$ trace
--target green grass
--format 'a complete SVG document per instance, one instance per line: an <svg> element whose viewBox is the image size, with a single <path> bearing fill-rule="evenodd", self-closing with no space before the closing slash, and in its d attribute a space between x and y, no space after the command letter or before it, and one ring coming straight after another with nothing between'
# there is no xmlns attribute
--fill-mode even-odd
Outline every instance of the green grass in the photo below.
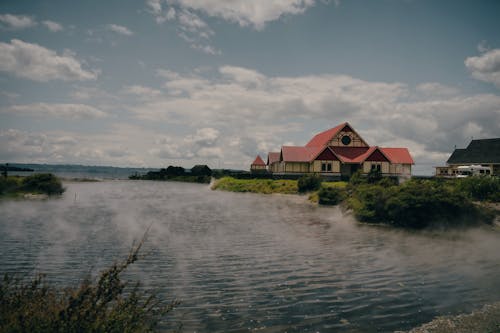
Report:
<svg viewBox="0 0 500 333"><path fill-rule="evenodd" d="M215 182L215 183L212 187L213 190L219 190L235 192L247 192L267 194L277 193L286 194L298 194L297 180L280 180L258 179L237 179L230 177L223 177Z"/></svg>
<svg viewBox="0 0 500 333"><path fill-rule="evenodd" d="M334 182L322 182L322 187L328 188L332 187L335 188L344 189L348 184L347 182L343 181L338 181Z"/></svg>

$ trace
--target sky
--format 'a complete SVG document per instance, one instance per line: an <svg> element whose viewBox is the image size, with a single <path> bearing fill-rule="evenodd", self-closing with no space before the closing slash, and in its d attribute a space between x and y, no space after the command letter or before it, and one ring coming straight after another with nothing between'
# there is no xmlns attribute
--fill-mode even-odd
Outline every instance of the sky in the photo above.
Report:
<svg viewBox="0 0 500 333"><path fill-rule="evenodd" d="M0 162L20 163L79 164L139 167L193 166L202 163L214 168L247 169L258 153L265 159L268 151L278 151L282 145L304 145L315 134L347 121L371 145L386 147L407 147L415 160L413 174L433 174L433 166L444 165L454 148L465 148L472 139L500 137L500 0L416 0L111 0L107 1L21 0L2 0L0 4Z"/></svg>

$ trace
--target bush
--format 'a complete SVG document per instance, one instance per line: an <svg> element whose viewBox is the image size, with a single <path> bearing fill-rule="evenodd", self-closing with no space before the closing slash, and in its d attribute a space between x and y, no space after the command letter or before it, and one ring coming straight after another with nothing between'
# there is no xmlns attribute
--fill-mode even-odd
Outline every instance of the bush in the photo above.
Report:
<svg viewBox="0 0 500 333"><path fill-rule="evenodd" d="M343 201L344 199L344 192L340 189L337 187L323 187L318 191L319 204L326 205L336 205Z"/></svg>
<svg viewBox="0 0 500 333"><path fill-rule="evenodd" d="M466 177L468 178L459 179L456 184L457 190L464 194L466 196L473 200L484 201L489 201L500 202L500 178L496 177Z"/></svg>
<svg viewBox="0 0 500 333"><path fill-rule="evenodd" d="M320 189L322 180L321 176L314 174L310 174L312 175L305 175L299 178L297 183L298 187L298 191L302 193L310 191L315 191L319 189Z"/></svg>
<svg viewBox="0 0 500 333"><path fill-rule="evenodd" d="M21 187L21 191L31 192L42 193L50 195L61 194L65 191L60 180L52 174L36 174L27 177L23 179Z"/></svg>
<svg viewBox="0 0 500 333"><path fill-rule="evenodd" d="M88 279L84 280L77 288L70 288L63 290L47 285L41 275L30 281L24 282L6 275L0 283L0 332L149 332L153 332L164 315L174 308L177 302L172 302L166 305L159 301L155 294L139 291L139 282L131 288L121 281L120 274L130 265L138 260L138 253L143 241L137 247L133 248L126 260L120 263L116 263L101 273L97 281L93 282Z"/></svg>
<svg viewBox="0 0 500 333"><path fill-rule="evenodd" d="M0 179L0 195L11 193L16 191L19 187L20 182L18 178L10 177L5 177L1 176Z"/></svg>
<svg viewBox="0 0 500 333"><path fill-rule="evenodd" d="M378 184L372 185L367 184L356 187L351 197L348 201L356 216L361 221L379 223L386 223L396 226L415 228L422 228L439 225L448 226L454 225L475 224L482 222L490 223L493 217L490 213L479 209L463 194L441 183L430 181L417 181L411 180L400 186L384 187Z"/></svg>

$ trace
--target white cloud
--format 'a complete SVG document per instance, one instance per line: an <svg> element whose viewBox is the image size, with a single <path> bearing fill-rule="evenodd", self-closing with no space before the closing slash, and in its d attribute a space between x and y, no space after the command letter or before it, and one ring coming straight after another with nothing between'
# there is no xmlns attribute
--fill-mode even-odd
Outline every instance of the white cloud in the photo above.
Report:
<svg viewBox="0 0 500 333"><path fill-rule="evenodd" d="M250 26L258 30L262 30L268 22L277 20L286 15L295 15L304 13L310 7L314 5L315 0L254 0L252 1L244 0L222 1L216 0L175 0L171 2L186 9L200 11L210 16L222 18L227 21L236 23L243 27Z"/></svg>
<svg viewBox="0 0 500 333"><path fill-rule="evenodd" d="M435 82L431 82L427 83L420 84L416 87L416 91L426 96L439 96L441 97L446 96L450 96L455 95L459 93L459 90L456 88L448 86Z"/></svg>
<svg viewBox="0 0 500 333"><path fill-rule="evenodd" d="M5 14L1 14L0 17L0 27L2 27L6 29L19 30L28 28L33 27L37 25L37 23L32 17L21 15Z"/></svg>
<svg viewBox="0 0 500 333"><path fill-rule="evenodd" d="M115 24L108 24L106 27L108 30L122 35L129 36L133 35L134 33L129 29L127 27Z"/></svg>
<svg viewBox="0 0 500 333"><path fill-rule="evenodd" d="M42 21L42 24L48 29L53 32L58 32L63 30L63 26L60 24L56 22L48 20L44 20L46 21Z"/></svg>
<svg viewBox="0 0 500 333"><path fill-rule="evenodd" d="M14 38L10 43L6 43L0 42L0 71L8 72L18 77L43 82L51 80L78 81L97 79L98 71L94 70L86 70L82 68L82 63L76 59L74 54L70 51L66 51L60 56L54 51L46 48L37 44L28 43Z"/></svg>
<svg viewBox="0 0 500 333"><path fill-rule="evenodd" d="M33 104L15 105L1 109L0 113L23 116L46 117L48 116L53 117L75 119L94 119L107 117L107 113L89 105L81 104L34 103Z"/></svg>
<svg viewBox="0 0 500 333"><path fill-rule="evenodd" d="M486 52L480 55L481 56L470 57L465 60L465 65L471 73L474 78L482 81L489 82L494 84L500 89L500 49L494 49Z"/></svg>
<svg viewBox="0 0 500 333"><path fill-rule="evenodd" d="M161 13L162 9L162 7L161 0L147 0L146 3L147 7L148 6L152 13L157 15Z"/></svg>
<svg viewBox="0 0 500 333"><path fill-rule="evenodd" d="M146 98L144 99L153 98L159 96L162 94L159 90L144 86L138 85L133 85L129 86L125 86L122 90L122 93L130 95L134 95L139 97L140 98Z"/></svg>
<svg viewBox="0 0 500 333"><path fill-rule="evenodd" d="M369 143L384 146L406 146L415 151L417 163L424 163L430 173L429 165L443 164L455 145L461 147L467 145L471 135L476 138L497 136L500 131L500 96L488 94L470 96L461 94L458 89L434 82L420 84L414 88L401 83L392 83L365 81L345 75L316 75L293 77L270 77L252 69L233 66L223 66L218 69L219 76L213 76L214 72L207 72L184 74L166 70L157 70L158 76L166 78L164 86L168 93L145 100L127 108L139 118L156 122L163 121L180 128L189 128L194 134L185 136L181 139L171 136L165 148L156 147L159 155L180 158L183 153L192 160L206 154L208 161L221 158L229 167L246 168L257 152L264 156L268 151L277 149L286 142L305 144L315 133L348 120ZM211 130L193 131L197 128L210 128Z"/></svg>

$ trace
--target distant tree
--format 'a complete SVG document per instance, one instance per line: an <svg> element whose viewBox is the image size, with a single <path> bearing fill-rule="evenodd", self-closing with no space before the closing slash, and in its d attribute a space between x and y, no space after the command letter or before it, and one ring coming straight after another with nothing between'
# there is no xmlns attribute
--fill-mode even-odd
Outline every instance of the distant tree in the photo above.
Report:
<svg viewBox="0 0 500 333"><path fill-rule="evenodd" d="M185 174L185 170L183 167L177 166L168 166L166 170L166 175L169 176L180 176Z"/></svg>
<svg viewBox="0 0 500 333"><path fill-rule="evenodd" d="M191 170L191 174L195 176L211 176L212 174L212 170L206 165L195 165Z"/></svg>

